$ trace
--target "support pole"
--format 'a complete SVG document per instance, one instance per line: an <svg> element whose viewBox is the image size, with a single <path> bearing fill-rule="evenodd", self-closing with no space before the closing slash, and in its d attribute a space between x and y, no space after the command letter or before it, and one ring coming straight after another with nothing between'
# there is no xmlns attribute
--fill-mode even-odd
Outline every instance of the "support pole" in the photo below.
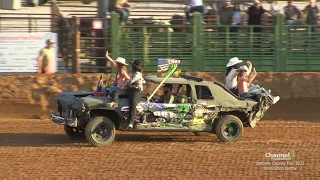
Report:
<svg viewBox="0 0 320 180"><path fill-rule="evenodd" d="M106 67L98 70L101 73L106 72L106 70L108 66L105 60L105 53L108 48L108 24L106 16L106 13L108 8L109 0L98 0L97 7L98 12L98 16L99 20L101 20L103 25L103 29L101 30L96 30L96 37L100 38L104 38L102 39L96 40L96 47L100 47L101 48L97 49L97 57L100 57L96 59L97 65L100 67Z"/></svg>

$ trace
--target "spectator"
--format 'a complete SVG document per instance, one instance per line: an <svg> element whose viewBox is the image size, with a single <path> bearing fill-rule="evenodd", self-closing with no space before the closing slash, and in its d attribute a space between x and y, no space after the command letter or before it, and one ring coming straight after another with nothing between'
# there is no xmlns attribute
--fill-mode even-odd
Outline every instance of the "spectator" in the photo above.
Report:
<svg viewBox="0 0 320 180"><path fill-rule="evenodd" d="M247 12L248 16L248 25L261 25L261 18L264 13L267 12L262 6L260 1L259 0L255 0L255 4L249 7ZM261 27L254 27L253 30L255 32L261 32Z"/></svg>
<svg viewBox="0 0 320 180"><path fill-rule="evenodd" d="M232 25L233 19L233 7L230 0L225 0L224 5L219 9L218 14L219 18L218 19L218 24L222 25L223 26L228 26ZM223 27L219 29L221 30L219 31L226 33L228 31L227 28Z"/></svg>
<svg viewBox="0 0 320 180"><path fill-rule="evenodd" d="M316 4L316 1L314 0L310 0L310 4L308 6L307 5L303 11L306 15L306 24L310 25L317 25L318 23L317 24L319 10ZM312 28L312 33L315 33L316 31L316 27L314 26Z"/></svg>
<svg viewBox="0 0 320 180"><path fill-rule="evenodd" d="M240 6L239 4L235 4L234 9L234 15L233 13L234 19L234 23L236 26L237 27L232 27L231 32L238 32L239 28L241 27L238 27L244 24L243 21L241 14Z"/></svg>
<svg viewBox="0 0 320 180"><path fill-rule="evenodd" d="M285 20L287 25L297 25L302 23L300 23L301 17L301 13L299 9L295 6L293 4L293 0L288 0L288 4L285 8L284 6L284 12Z"/></svg>
<svg viewBox="0 0 320 180"><path fill-rule="evenodd" d="M130 8L132 7L130 3L126 0L110 0L109 3L109 11L111 12L115 12L119 14L120 14L120 23L123 23L127 21L130 13Z"/></svg>
<svg viewBox="0 0 320 180"><path fill-rule="evenodd" d="M271 15L280 14L280 11L277 5L277 1L276 3L274 0L268 0L268 2L270 5L270 13Z"/></svg>
<svg viewBox="0 0 320 180"><path fill-rule="evenodd" d="M201 13L203 16L204 12L203 1L201 0L185 0L185 6L186 4L185 10L186 16L188 23L190 20L190 13L195 12L195 11Z"/></svg>
<svg viewBox="0 0 320 180"><path fill-rule="evenodd" d="M38 59L38 73L50 74L54 73L54 53L53 49L54 41L50 39L49 38L46 42L47 46L40 50L40 53Z"/></svg>

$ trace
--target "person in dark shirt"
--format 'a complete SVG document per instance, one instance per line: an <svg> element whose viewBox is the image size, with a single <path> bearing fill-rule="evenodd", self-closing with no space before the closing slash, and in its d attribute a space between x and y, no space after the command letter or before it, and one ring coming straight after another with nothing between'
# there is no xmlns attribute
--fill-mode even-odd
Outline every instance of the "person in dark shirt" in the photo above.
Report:
<svg viewBox="0 0 320 180"><path fill-rule="evenodd" d="M293 4L293 0L288 0L288 4L285 8L284 6L284 12L285 20L287 25L296 25L301 24L301 16L302 18L300 10L295 6ZM295 30L297 28L291 28Z"/></svg>
<svg viewBox="0 0 320 180"><path fill-rule="evenodd" d="M258 0L256 0L254 4L255 5L250 6L247 11L248 17L248 25L261 25L261 18L263 14L267 12L262 6L260 1ZM254 27L253 30L255 32L261 32L261 27Z"/></svg>
<svg viewBox="0 0 320 180"><path fill-rule="evenodd" d="M319 24L317 23L319 10L316 4L316 1L314 0L310 0L310 4L308 6L307 5L303 11L306 15L306 24L311 25L315 25ZM314 26L312 27L312 31L313 33L316 32L316 27Z"/></svg>

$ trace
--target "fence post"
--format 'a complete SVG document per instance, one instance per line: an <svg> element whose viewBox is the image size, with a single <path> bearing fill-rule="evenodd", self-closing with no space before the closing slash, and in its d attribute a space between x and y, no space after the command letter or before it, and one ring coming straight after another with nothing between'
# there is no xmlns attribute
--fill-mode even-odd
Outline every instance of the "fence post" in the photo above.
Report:
<svg viewBox="0 0 320 180"><path fill-rule="evenodd" d="M279 72L281 71L285 71L286 68L285 67L286 61L282 48L285 48L282 46L283 36L284 36L282 32L283 28L283 19L282 14L276 14L273 18L274 31L275 49L275 67L275 71Z"/></svg>
<svg viewBox="0 0 320 180"><path fill-rule="evenodd" d="M194 12L192 16L193 40L193 60L192 64L193 66L192 70L195 72L199 71L203 71L204 67L203 58L203 49L201 45L202 45L202 36L203 32L202 21L202 16L200 13L196 12Z"/></svg>
<svg viewBox="0 0 320 180"><path fill-rule="evenodd" d="M143 32L143 61L145 68L146 66L146 65L150 63L149 58L149 36L147 26L143 26L143 30L142 28ZM145 71L147 70L146 68Z"/></svg>
<svg viewBox="0 0 320 180"><path fill-rule="evenodd" d="M120 24L120 15L118 13L112 12L111 15L111 55L112 59L113 59L117 58L120 54L120 37L121 33ZM111 72L114 73L115 71L115 69L113 68L111 68Z"/></svg>
<svg viewBox="0 0 320 180"><path fill-rule="evenodd" d="M72 64L72 73L81 73L80 66L80 49L81 51L80 45L80 37L81 39L80 34L81 36L80 32L79 27L80 29L80 18L78 17L73 17L72 21L73 39L73 47Z"/></svg>

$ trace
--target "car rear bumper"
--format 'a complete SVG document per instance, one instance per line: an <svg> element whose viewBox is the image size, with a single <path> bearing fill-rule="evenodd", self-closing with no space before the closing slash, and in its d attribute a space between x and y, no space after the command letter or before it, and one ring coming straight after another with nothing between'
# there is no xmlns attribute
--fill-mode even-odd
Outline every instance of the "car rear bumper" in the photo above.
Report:
<svg viewBox="0 0 320 180"><path fill-rule="evenodd" d="M50 120L55 124L67 125L73 127L77 127L78 123L78 119L76 118L67 118L59 116L56 115L52 113L50 117Z"/></svg>

